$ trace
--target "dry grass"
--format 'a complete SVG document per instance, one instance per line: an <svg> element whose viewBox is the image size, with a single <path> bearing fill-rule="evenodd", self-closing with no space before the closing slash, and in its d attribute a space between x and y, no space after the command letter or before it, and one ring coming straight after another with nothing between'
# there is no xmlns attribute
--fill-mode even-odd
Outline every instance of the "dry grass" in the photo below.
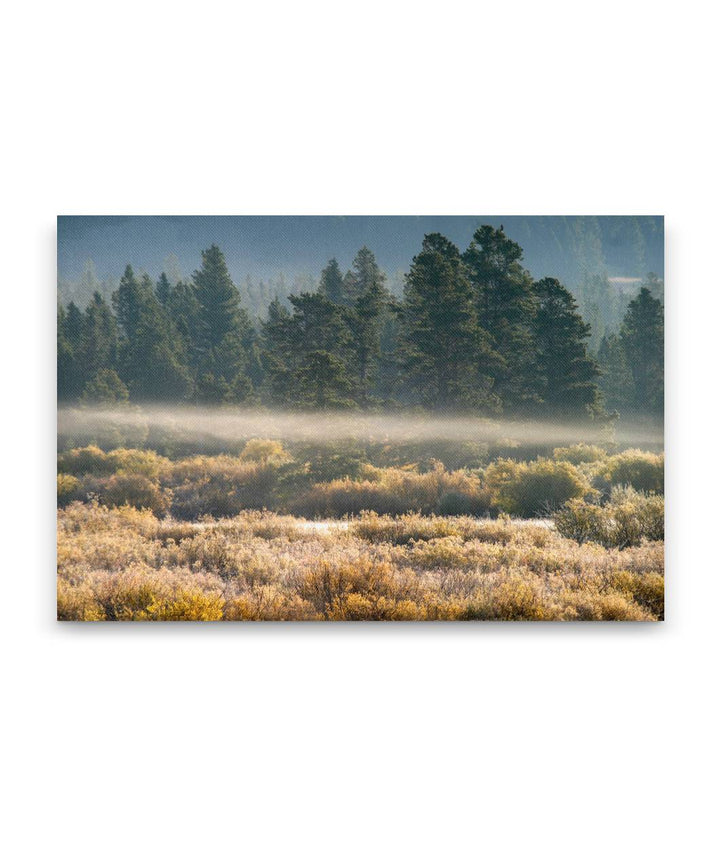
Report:
<svg viewBox="0 0 720 856"><path fill-rule="evenodd" d="M295 519L264 512L245 512L231 518L193 522L161 521L150 512L124 507L109 509L98 504L74 502L58 512L58 617L63 620L536 620L657 620L663 617L663 544L648 542L621 550L590 543L579 544L539 525L507 520L481 521L468 517L422 517L416 513L399 519L367 514L344 529L318 530Z"/></svg>

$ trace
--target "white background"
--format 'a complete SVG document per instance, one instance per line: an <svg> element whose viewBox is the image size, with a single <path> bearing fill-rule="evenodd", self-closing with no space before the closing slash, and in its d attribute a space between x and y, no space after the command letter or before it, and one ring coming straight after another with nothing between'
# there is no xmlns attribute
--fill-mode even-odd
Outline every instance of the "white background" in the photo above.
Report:
<svg viewBox="0 0 720 856"><path fill-rule="evenodd" d="M718 607L716 418L718 310L717 29L702 2L386 2L382 3L67 2L11 4L3 14L2 250L3 506L2 586L4 851L14 854L377 853L599 854L708 853L716 843L709 814L717 808L717 621ZM54 419L55 217L58 213L665 214L667 231L668 620L658 626L57 626L54 622Z"/></svg>

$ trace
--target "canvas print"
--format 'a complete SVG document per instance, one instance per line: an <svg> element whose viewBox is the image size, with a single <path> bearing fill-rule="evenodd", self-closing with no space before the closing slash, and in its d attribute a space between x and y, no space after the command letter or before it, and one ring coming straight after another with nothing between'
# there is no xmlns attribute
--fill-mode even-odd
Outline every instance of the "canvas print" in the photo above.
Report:
<svg viewBox="0 0 720 856"><path fill-rule="evenodd" d="M64 621L659 621L664 617L664 228L661 216L485 216L202 216L62 216L58 218L57 350L57 617Z"/></svg>

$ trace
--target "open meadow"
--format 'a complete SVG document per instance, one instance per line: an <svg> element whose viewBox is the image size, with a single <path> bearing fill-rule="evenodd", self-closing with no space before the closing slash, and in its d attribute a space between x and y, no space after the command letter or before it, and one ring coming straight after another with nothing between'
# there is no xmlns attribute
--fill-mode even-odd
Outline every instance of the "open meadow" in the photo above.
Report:
<svg viewBox="0 0 720 856"><path fill-rule="evenodd" d="M154 435L145 423L141 436L115 424L115 440L141 439L147 448L115 447L108 433L95 435L107 448L66 435L58 460L58 616L61 620L602 620L655 621L663 618L663 454L579 443L553 448L515 442L426 439L414 442L319 438L259 439L202 438L207 454L188 454L193 443L166 428Z"/></svg>

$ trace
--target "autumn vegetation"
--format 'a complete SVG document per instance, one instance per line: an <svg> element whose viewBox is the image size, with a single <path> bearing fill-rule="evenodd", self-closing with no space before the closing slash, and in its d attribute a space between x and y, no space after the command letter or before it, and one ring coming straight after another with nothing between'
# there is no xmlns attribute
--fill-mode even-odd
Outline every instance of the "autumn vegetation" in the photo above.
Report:
<svg viewBox="0 0 720 856"><path fill-rule="evenodd" d="M550 620L657 620L663 618L663 455L634 449L614 453L582 443L527 460L498 456L481 465L452 468L435 459L382 466L347 447L319 457L311 447L285 448L279 441L254 438L238 454L194 455L174 459L149 449L82 447L65 450L58 455L58 618L65 620Z"/></svg>

